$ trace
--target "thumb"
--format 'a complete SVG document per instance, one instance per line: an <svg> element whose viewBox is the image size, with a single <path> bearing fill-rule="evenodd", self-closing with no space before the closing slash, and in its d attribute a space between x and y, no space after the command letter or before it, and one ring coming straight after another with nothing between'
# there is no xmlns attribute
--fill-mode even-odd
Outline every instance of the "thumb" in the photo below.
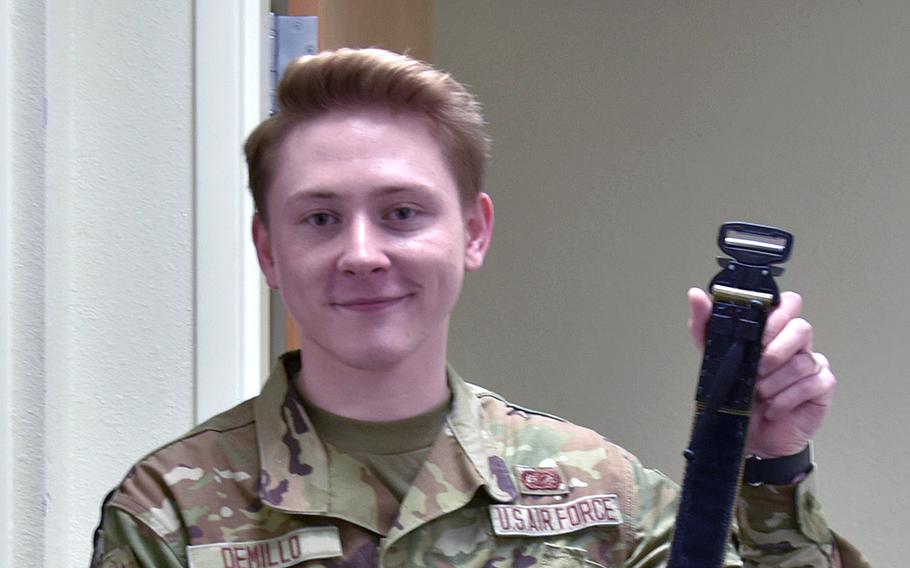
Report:
<svg viewBox="0 0 910 568"><path fill-rule="evenodd" d="M688 322L689 331L696 346L702 351L705 346L705 339L707 323L710 317L712 307L712 303L711 299L705 291L698 288L690 288L687 292L690 311L690 316Z"/></svg>

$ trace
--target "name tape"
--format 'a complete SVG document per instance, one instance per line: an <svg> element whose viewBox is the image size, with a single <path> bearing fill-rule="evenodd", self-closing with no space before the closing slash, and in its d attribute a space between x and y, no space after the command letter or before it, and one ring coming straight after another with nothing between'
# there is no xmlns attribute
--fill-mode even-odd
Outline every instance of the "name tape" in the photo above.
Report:
<svg viewBox="0 0 910 568"><path fill-rule="evenodd" d="M524 536L543 536L563 534L594 526L622 525L622 516L617 496L612 494L583 497L564 503L541 505L517 505L503 504L490 506L490 515L494 532L501 536L519 535Z"/></svg>
<svg viewBox="0 0 910 568"><path fill-rule="evenodd" d="M307 560L323 558L339 557L343 554L338 528L331 526L300 529L275 538L258 541L230 542L188 546L187 550L190 568L284 568L296 565Z"/></svg>

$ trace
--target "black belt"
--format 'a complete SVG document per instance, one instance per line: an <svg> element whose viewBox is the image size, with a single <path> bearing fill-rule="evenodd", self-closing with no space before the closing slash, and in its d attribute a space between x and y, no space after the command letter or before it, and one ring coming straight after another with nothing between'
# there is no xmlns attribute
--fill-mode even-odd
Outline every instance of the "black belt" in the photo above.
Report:
<svg viewBox="0 0 910 568"><path fill-rule="evenodd" d="M789 257L793 242L791 234L776 228L744 223L727 223L721 226L718 241L720 249L731 257L718 259L723 269L711 282L709 290L713 295L713 310L707 327L705 348L696 395L696 410L690 444L684 452L687 462L668 568L711 568L720 566L729 537L732 514L742 475L744 447L750 418L753 390L762 349L761 340L768 312L779 303L779 292L773 277L783 273L783 268L772 265L785 262Z"/></svg>

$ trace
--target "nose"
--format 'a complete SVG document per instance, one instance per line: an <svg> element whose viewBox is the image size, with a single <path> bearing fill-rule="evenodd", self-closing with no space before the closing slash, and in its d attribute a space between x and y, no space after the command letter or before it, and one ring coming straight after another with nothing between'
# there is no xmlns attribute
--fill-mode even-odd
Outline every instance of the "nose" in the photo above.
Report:
<svg viewBox="0 0 910 568"><path fill-rule="evenodd" d="M390 265L390 260L385 250L385 243L382 231L369 219L363 216L356 216L347 228L343 237L343 245L338 260L338 270L351 276L365 275L385 271Z"/></svg>

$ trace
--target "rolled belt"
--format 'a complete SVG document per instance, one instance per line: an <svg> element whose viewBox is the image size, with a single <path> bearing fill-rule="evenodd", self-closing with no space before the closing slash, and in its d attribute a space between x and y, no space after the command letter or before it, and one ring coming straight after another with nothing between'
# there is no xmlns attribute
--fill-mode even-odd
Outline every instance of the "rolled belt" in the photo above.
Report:
<svg viewBox="0 0 910 568"><path fill-rule="evenodd" d="M789 258L793 242L792 234L777 228L746 223L726 223L719 228L718 245L729 257L718 258L722 271L711 280L709 290L713 296L712 312L707 326L705 349L695 399L696 405L690 442L684 453L686 466L668 568L720 568L729 538L734 506L742 477L745 443L751 412L752 398L762 346L761 341L768 313L781 301L774 277L783 273L783 268L776 266Z"/></svg>

